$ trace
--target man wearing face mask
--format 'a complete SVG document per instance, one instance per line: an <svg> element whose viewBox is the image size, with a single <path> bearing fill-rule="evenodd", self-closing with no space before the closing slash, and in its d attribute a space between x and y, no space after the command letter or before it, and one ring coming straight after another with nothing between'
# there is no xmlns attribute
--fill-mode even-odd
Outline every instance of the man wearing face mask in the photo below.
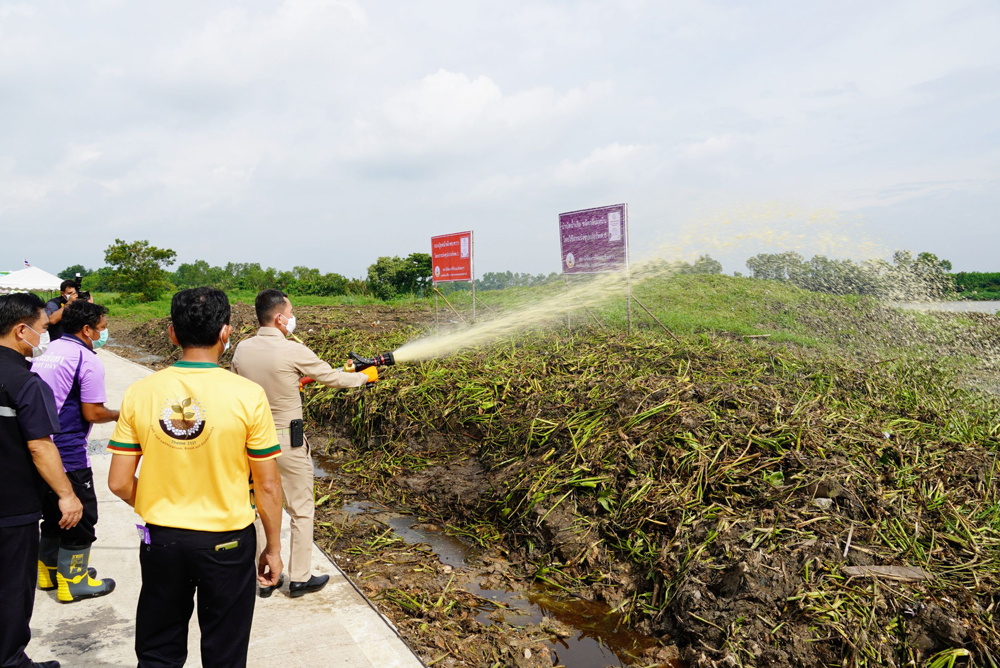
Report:
<svg viewBox="0 0 1000 668"><path fill-rule="evenodd" d="M3 462L0 472L0 562L3 566L3 575L0 579L0 665L21 668L59 668L58 661L34 663L24 654L30 639L29 624L33 608L39 543L38 522L42 515L41 490L45 483L57 494L61 528L70 529L80 521L84 509L63 469L58 450L50 437L61 431L51 390L31 369L25 358L43 354L48 344L47 321L43 302L36 296L25 293L0 295L0 458Z"/></svg>
<svg viewBox="0 0 1000 668"><path fill-rule="evenodd" d="M62 459L64 469L84 507L81 523L69 530L59 529L58 496L50 489L44 494L38 569L38 588L44 590L58 589L57 600L67 603L105 595L114 591L115 583L112 579L97 579L95 570L89 567L91 546L96 540L95 528L98 520L98 505L87 447L91 425L116 421L120 412L105 407L105 370L96 352L108 339L107 308L79 299L66 306L62 319L64 336L51 344L45 354L34 359L32 368L53 391L61 430L54 438Z"/></svg>
<svg viewBox="0 0 1000 668"><path fill-rule="evenodd" d="M49 333L51 341L55 341L62 337L64 332L62 320L66 306L76 300L78 295L77 283L73 280L64 280L60 286L60 296L53 299L45 304L45 309L49 319Z"/></svg>
<svg viewBox="0 0 1000 668"><path fill-rule="evenodd" d="M334 369L304 345L285 338L293 333L296 323L291 303L284 291L269 289L261 292L254 302L260 328L257 335L238 344L231 363L232 371L259 384L266 392L276 426L283 455L278 461L286 507L291 519L290 597L296 597L321 590L329 580L328 575L316 576L311 574L314 516L314 472L309 445L303 433L300 379L307 377L330 387L345 388L362 386L378 379L374 366L362 373L349 373ZM261 587L259 595L265 599L283 584L280 580L275 587Z"/></svg>

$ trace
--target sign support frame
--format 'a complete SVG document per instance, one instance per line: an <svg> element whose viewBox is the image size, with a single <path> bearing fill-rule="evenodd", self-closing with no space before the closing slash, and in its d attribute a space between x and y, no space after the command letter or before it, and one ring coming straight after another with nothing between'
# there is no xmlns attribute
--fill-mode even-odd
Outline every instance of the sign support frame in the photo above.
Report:
<svg viewBox="0 0 1000 668"><path fill-rule="evenodd" d="M474 231L470 230L469 234L470 238L470 268L472 288L472 322L475 323L476 319L476 285L475 262L474 235Z"/></svg>
<svg viewBox="0 0 1000 668"><path fill-rule="evenodd" d="M625 258L626 280L627 314L627 335L632 336L632 297L630 267L630 229L628 223L628 204L624 202L625 226Z"/></svg>
<svg viewBox="0 0 1000 668"><path fill-rule="evenodd" d="M471 292L472 306L471 323L475 321L477 316L475 266L474 230L439 235L431 236L432 251L431 255L432 265L431 279L435 297L435 323L440 328L438 296L454 311L454 307L437 287L437 283L454 282L471 282ZM464 323L471 322L458 314ZM460 250L455 251L456 245Z"/></svg>

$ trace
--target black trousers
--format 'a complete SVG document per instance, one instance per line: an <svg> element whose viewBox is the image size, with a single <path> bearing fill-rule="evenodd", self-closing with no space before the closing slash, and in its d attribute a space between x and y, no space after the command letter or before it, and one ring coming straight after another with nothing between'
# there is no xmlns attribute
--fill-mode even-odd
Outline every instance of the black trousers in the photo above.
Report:
<svg viewBox="0 0 1000 668"><path fill-rule="evenodd" d="M41 535L46 536L58 536L61 548L69 550L84 550L96 541L95 527L98 520L97 498L91 467L70 472L66 474L72 484L73 490L83 505L83 515L79 523L71 529L61 529L58 524L62 516L58 503L59 499L55 492L46 486L46 490L43 496L43 519L41 525Z"/></svg>
<svg viewBox="0 0 1000 668"><path fill-rule="evenodd" d="M0 567L2 571L0 578L0 668L29 668L33 665L24 652L30 640L29 622L32 614L36 581L39 540L38 524L34 523L13 527L0 527Z"/></svg>
<svg viewBox="0 0 1000 668"><path fill-rule="evenodd" d="M187 658L188 625L194 606L194 596L196 591L203 668L245 668L256 593L256 537L253 525L234 532L201 532L148 525L151 543L139 546L142 583L137 610L136 627L136 651L139 668L182 668ZM222 550L215 548L237 540L238 546Z"/></svg>

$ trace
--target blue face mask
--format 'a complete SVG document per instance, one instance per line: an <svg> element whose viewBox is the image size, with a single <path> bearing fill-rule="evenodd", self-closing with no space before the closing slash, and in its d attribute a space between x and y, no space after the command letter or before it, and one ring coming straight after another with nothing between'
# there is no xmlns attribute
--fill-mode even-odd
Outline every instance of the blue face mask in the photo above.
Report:
<svg viewBox="0 0 1000 668"><path fill-rule="evenodd" d="M107 343L109 336L109 332L107 328L101 331L99 339L95 341L92 341L93 348L96 350L102 347Z"/></svg>

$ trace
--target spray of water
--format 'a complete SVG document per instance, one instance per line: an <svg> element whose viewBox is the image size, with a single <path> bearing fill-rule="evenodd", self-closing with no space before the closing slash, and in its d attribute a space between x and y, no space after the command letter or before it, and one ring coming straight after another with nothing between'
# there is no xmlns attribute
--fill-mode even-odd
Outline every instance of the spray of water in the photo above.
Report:
<svg viewBox="0 0 1000 668"><path fill-rule="evenodd" d="M874 258L885 251L880 245L860 234L853 224L830 210L807 210L800 207L770 203L747 206L727 212L703 217L689 225L671 240L632 262L628 275L624 272L602 274L583 283L567 286L566 290L509 311L492 320L484 321L467 328L415 340L400 347L393 355L398 362L414 361L446 356L465 348L479 346L526 330L552 325L564 319L568 313L598 307L612 299L621 299L629 282L634 286L669 276L702 253L726 253L739 248L760 247L790 251L808 250L813 253L869 258ZM889 265L883 261L881 265L873 264L866 271L884 271ZM901 286L900 291L912 296L918 281L912 286Z"/></svg>

